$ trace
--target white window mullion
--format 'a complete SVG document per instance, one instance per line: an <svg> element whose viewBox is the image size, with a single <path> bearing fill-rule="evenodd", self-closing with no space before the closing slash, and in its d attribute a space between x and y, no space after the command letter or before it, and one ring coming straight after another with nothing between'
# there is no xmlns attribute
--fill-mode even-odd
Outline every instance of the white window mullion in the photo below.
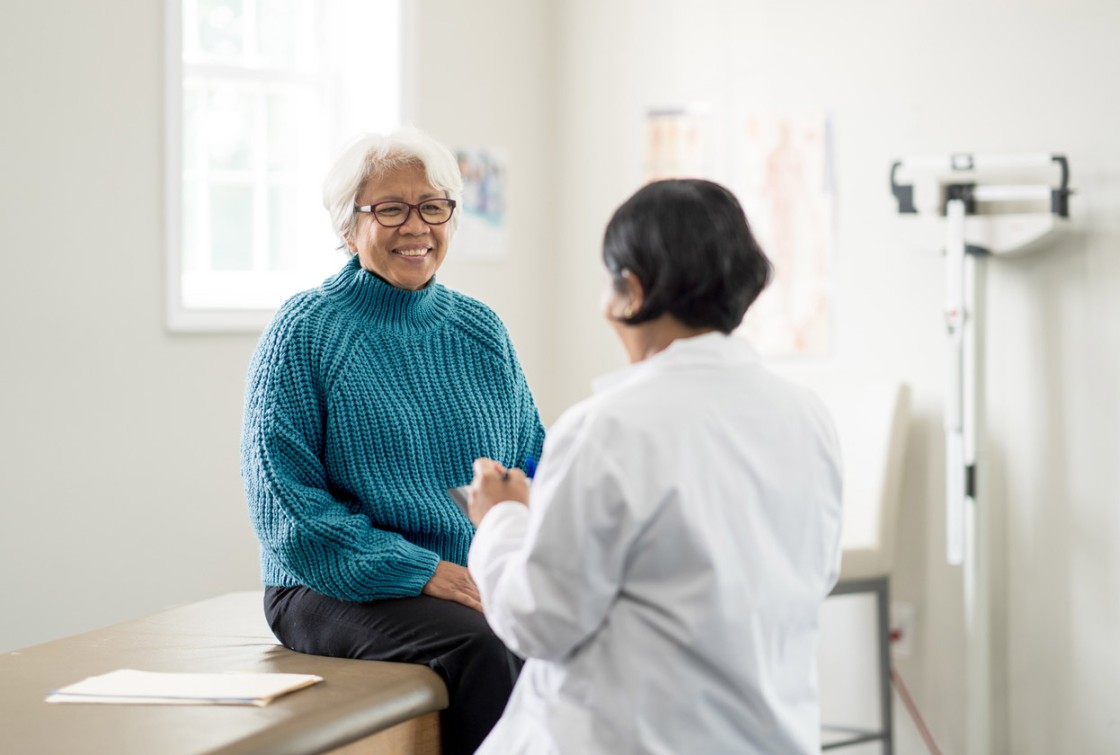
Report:
<svg viewBox="0 0 1120 755"><path fill-rule="evenodd" d="M251 187L252 191L252 235L253 243L251 269L254 273L267 274L270 269L268 228L268 199L266 182L262 180L267 158L266 142L267 136L267 113L265 87L258 82L248 87L253 94ZM258 39L257 6L256 0L243 0L245 41L243 64L246 71L258 70L261 58Z"/></svg>
<svg viewBox="0 0 1120 755"><path fill-rule="evenodd" d="M255 90L254 98L255 102L253 165L253 202L254 208L253 231L254 244L252 271L268 274L271 268L269 217L268 146L268 127L267 88L259 85Z"/></svg>
<svg viewBox="0 0 1120 755"><path fill-rule="evenodd" d="M199 179L195 185L197 207L199 212L197 233L198 237L198 247L195 253L198 264L197 270L201 273L209 273L213 271L212 252L212 215L211 210L212 180L210 168L210 159L205 128L196 129L194 136L197 141L198 154L202 156L198 164ZM204 78L200 90L200 101L201 123L209 123L211 118L210 107L210 81Z"/></svg>
<svg viewBox="0 0 1120 755"><path fill-rule="evenodd" d="M243 64L246 69L255 69L259 56L257 34L257 5L255 0L243 0L245 31L245 44L243 50Z"/></svg>
<svg viewBox="0 0 1120 755"><path fill-rule="evenodd" d="M181 54L184 59L196 54L199 46L198 33L198 9L197 0L182 0L183 4L181 43L183 47Z"/></svg>

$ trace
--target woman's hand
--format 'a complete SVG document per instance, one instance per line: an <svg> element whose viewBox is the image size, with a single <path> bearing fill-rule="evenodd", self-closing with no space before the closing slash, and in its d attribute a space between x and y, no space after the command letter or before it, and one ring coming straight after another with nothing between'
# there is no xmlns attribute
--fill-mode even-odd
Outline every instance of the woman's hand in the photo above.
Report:
<svg viewBox="0 0 1120 755"><path fill-rule="evenodd" d="M488 511L497 503L511 501L528 504L529 496L529 480L520 469L507 469L492 459L480 458L475 460L473 467L474 477L470 487L471 491L468 508L468 516L477 527Z"/></svg>
<svg viewBox="0 0 1120 755"><path fill-rule="evenodd" d="M422 590L422 594L459 603L481 612L483 610L478 589L466 567L447 561L439 561L433 575Z"/></svg>

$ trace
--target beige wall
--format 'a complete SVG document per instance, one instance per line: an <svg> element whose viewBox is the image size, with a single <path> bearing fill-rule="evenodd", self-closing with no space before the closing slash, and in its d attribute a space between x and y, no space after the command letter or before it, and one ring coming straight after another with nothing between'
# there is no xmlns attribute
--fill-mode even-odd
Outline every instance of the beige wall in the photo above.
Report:
<svg viewBox="0 0 1120 755"><path fill-rule="evenodd" d="M835 351L829 360L775 365L794 376L828 372L898 376L913 385L916 414L907 462L896 592L919 607L915 654L898 663L944 752L963 752L965 728L962 595L959 570L945 565L940 430L942 356L941 263L938 253L904 238L886 190L888 162L897 155L957 151L1065 151L1077 186L1072 230L1049 250L988 266L989 479L996 534L997 709L1006 724L998 753L1106 753L1115 749L1120 678L1120 558L1112 555L1120 530L1120 495L1113 471L1120 460L1120 414L1114 388L1120 377L1120 147L1120 101L1110 93L1120 61L1118 5L1107 2L924 2L795 0L597 1L427 0L417 3L415 121L453 145L505 147L511 156L511 252L503 262L473 263L449 257L442 279L491 303L508 322L547 420L587 393L589 378L621 363L622 354L599 316L599 241L608 215L641 181L642 117L647 107L704 101L769 110L828 108L835 123L837 186ZM54 0L6 9L0 37L0 565L0 651L129 618L169 605L257 585L255 541L245 519L237 468L242 378L257 335L171 335L163 327L161 3L142 0L94 4Z"/></svg>

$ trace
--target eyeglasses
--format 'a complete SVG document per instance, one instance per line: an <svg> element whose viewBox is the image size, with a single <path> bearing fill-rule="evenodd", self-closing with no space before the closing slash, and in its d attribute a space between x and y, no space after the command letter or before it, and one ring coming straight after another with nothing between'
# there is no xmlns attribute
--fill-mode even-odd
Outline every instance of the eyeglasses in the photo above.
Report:
<svg viewBox="0 0 1120 755"><path fill-rule="evenodd" d="M412 211L416 210L423 221L430 225L438 225L446 223L451 218L456 205L456 201L448 198L434 198L415 204L398 201L387 201L365 206L355 206L354 211L371 214L380 225L387 228L394 228L404 225L408 220Z"/></svg>

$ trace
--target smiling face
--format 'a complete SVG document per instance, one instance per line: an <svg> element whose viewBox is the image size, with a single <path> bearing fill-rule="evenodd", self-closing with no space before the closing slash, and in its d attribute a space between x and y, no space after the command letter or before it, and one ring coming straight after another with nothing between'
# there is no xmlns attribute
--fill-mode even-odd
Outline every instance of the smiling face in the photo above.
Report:
<svg viewBox="0 0 1120 755"><path fill-rule="evenodd" d="M416 291L426 286L440 266L447 252L450 224L428 225L414 209L404 224L394 228L383 228L370 213L357 213L352 230L345 238L348 247L358 255L361 266L397 288ZM355 205L362 206L388 201L400 201L416 205L427 199L446 197L444 193L431 187L422 164L404 166L381 177L367 181L358 193Z"/></svg>

